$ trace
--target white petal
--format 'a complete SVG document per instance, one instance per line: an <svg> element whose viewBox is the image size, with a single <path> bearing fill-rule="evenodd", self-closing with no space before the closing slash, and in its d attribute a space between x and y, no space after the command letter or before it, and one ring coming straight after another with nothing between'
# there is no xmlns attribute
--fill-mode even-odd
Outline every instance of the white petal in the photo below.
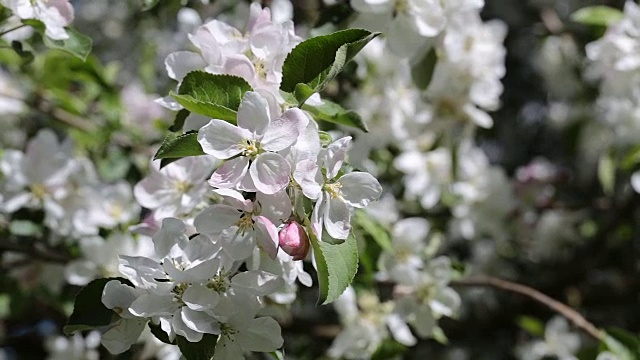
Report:
<svg viewBox="0 0 640 360"><path fill-rule="evenodd" d="M268 128L261 141L262 148L268 151L280 151L292 145L297 139L306 127L309 120L305 114L299 108L293 108L286 111L281 118L272 121Z"/></svg>
<svg viewBox="0 0 640 360"><path fill-rule="evenodd" d="M137 342L148 321L147 319L122 319L114 324L110 325L109 329L102 335L101 340L102 345L112 354L119 354L124 352Z"/></svg>
<svg viewBox="0 0 640 360"><path fill-rule="evenodd" d="M347 205L341 200L337 198L332 199L327 195L325 194L327 198L325 201L324 218L324 224L328 234L335 239L345 239L348 237L350 229L350 214Z"/></svg>
<svg viewBox="0 0 640 360"><path fill-rule="evenodd" d="M324 209L323 205L324 203L323 198L324 194L320 193L313 210L312 215L310 221L311 227L316 237L320 239L322 234L323 220Z"/></svg>
<svg viewBox="0 0 640 360"><path fill-rule="evenodd" d="M236 336L236 339L242 348L250 351L263 352L271 352L276 350L283 345L283 339L281 335L281 329L278 323L271 317L261 317L253 320L250 326Z"/></svg>
<svg viewBox="0 0 640 360"><path fill-rule="evenodd" d="M325 165L327 172L327 179L333 179L338 173L346 157L348 151L351 145L351 137L347 136L342 138L335 141L327 147L326 151L326 155Z"/></svg>
<svg viewBox="0 0 640 360"><path fill-rule="evenodd" d="M342 186L341 191L343 200L353 207L360 208L367 206L369 202L377 200L380 196L382 192L382 188L378 181L370 174L365 172L353 172L342 176L339 180L339 182Z"/></svg>
<svg viewBox="0 0 640 360"><path fill-rule="evenodd" d="M175 302L173 294L160 295L152 294L147 294L139 297L133 302L129 308L133 315L141 317L147 317L163 315L171 315L179 305L179 304Z"/></svg>
<svg viewBox="0 0 640 360"><path fill-rule="evenodd" d="M165 60L165 66L169 77L180 82L191 71L204 69L206 65L203 58L199 54L188 51L178 51L168 55Z"/></svg>
<svg viewBox="0 0 640 360"><path fill-rule="evenodd" d="M186 289L182 296L182 301L191 309L199 311L208 310L213 309L218 303L220 299L220 295L216 292L202 285L195 284Z"/></svg>
<svg viewBox="0 0 640 360"><path fill-rule="evenodd" d="M220 324L212 317L203 312L193 310L187 307L181 308L182 322L189 328L195 331L202 333L216 334L220 334Z"/></svg>
<svg viewBox="0 0 640 360"><path fill-rule="evenodd" d="M263 216L257 216L253 218L255 222L254 225L255 235L255 239L264 251L274 260L276 256L278 251L278 232L274 224L270 220Z"/></svg>
<svg viewBox="0 0 640 360"><path fill-rule="evenodd" d="M260 296L265 296L273 293L281 289L284 284L282 277L263 271L245 271L247 272L242 272L236 275L232 278L232 283L234 287L242 288L253 294Z"/></svg>
<svg viewBox="0 0 640 360"><path fill-rule="evenodd" d="M387 320L387 324L392 335L395 340L402 344L406 346L413 346L417 343L417 339L413 335L407 325L398 314L393 314L393 313L388 316Z"/></svg>
<svg viewBox="0 0 640 360"><path fill-rule="evenodd" d="M202 212L195 218L194 225L198 232L206 234L213 238L217 237L219 235L225 230L236 224L239 220L242 213L232 206L217 204L219 205L213 205Z"/></svg>
<svg viewBox="0 0 640 360"><path fill-rule="evenodd" d="M112 309L118 313L121 317L130 317L131 315L128 310L131 305L139 295L134 288L124 284L117 280L111 280L105 284L101 298L103 303L108 309Z"/></svg>
<svg viewBox="0 0 640 360"><path fill-rule="evenodd" d="M175 313L172 319L172 325L174 330L177 334L182 336L186 338L190 342L197 342L201 341L203 337L203 333L193 330L187 326L183 320L182 315L182 310L178 309Z"/></svg>
<svg viewBox="0 0 640 360"><path fill-rule="evenodd" d="M224 250L229 256L235 260L244 260L250 256L254 250L255 244L253 236L253 231L247 230L245 234L240 233L238 227L234 226L226 230L219 236Z"/></svg>
<svg viewBox="0 0 640 360"><path fill-rule="evenodd" d="M245 157L239 157L225 162L222 166L215 171L208 182L211 186L221 188L232 188L237 186L247 174L249 166L249 159Z"/></svg>
<svg viewBox="0 0 640 360"><path fill-rule="evenodd" d="M156 255L161 258L167 256L172 248L177 245L181 247L185 245L188 241L188 237L185 233L186 227L182 221L175 218L167 218L163 219L161 228L152 238Z"/></svg>
<svg viewBox="0 0 640 360"><path fill-rule="evenodd" d="M640 171L635 171L631 176L630 180L632 188L638 193L640 193Z"/></svg>
<svg viewBox="0 0 640 360"><path fill-rule="evenodd" d="M291 172L290 166L286 160L281 155L274 153L263 153L256 158L249 170L252 179L258 191L259 191L265 194L274 194L283 189L289 184L289 176Z"/></svg>
<svg viewBox="0 0 640 360"><path fill-rule="evenodd" d="M214 360L240 359L244 360L245 359L243 350L239 343L234 338L230 338L226 336L221 336L217 342L215 348L215 353L213 359Z"/></svg>
<svg viewBox="0 0 640 360"><path fill-rule="evenodd" d="M416 249L425 246L424 242L429 232L430 228L429 222L423 218L414 217L412 218L406 218L399 221L394 225L393 232L393 243L399 243L406 244Z"/></svg>
<svg viewBox="0 0 640 360"><path fill-rule="evenodd" d="M297 163L293 175L294 179L300 186L304 195L308 198L314 200L320 196L322 189L322 177L319 171L319 167L315 161L310 159L305 159Z"/></svg>
<svg viewBox="0 0 640 360"><path fill-rule="evenodd" d="M436 296L430 304L432 309L434 313L445 316L450 317L454 316L457 312L461 304L461 299L458 293L451 288L447 287L441 290Z"/></svg>
<svg viewBox="0 0 640 360"><path fill-rule="evenodd" d="M286 191L281 191L271 195L266 195L262 193L257 193L256 200L260 206L260 215L266 217L275 224L281 221L288 219L291 214L292 207L291 205L291 201Z"/></svg>
<svg viewBox="0 0 640 360"><path fill-rule="evenodd" d="M249 130L252 133L260 136L264 134L271 121L268 103L259 93L251 91L245 94L238 110L237 118L238 126L241 128Z"/></svg>
<svg viewBox="0 0 640 360"><path fill-rule="evenodd" d="M198 140L201 145L204 152L219 159L227 159L239 154L243 151L242 146L246 140L251 138L251 134L247 131L222 120L212 119L208 124L202 127L198 133Z"/></svg>

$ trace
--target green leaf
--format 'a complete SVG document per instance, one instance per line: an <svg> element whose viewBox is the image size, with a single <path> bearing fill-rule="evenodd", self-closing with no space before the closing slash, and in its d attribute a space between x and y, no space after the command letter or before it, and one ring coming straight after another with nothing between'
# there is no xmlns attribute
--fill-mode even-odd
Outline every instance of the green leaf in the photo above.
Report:
<svg viewBox="0 0 640 360"><path fill-rule="evenodd" d="M27 47L31 47L27 44L25 46L24 44L18 41L12 41L11 46L15 52L19 55L22 60L22 64L25 65L31 63L34 59L35 58L33 54L32 49L27 49Z"/></svg>
<svg viewBox="0 0 640 360"><path fill-rule="evenodd" d="M529 316L523 315L518 318L516 322L520 328L524 330L532 336L536 337L540 337L544 335L545 326L543 322L536 318Z"/></svg>
<svg viewBox="0 0 640 360"><path fill-rule="evenodd" d="M74 309L70 317L66 326L62 329L66 335L70 335L75 332L93 329L111 324L114 320L120 318L113 310L106 308L102 302L102 294L105 284L112 280L118 280L126 285L133 286L129 281L123 278L103 278L92 281L82 289L75 298Z"/></svg>
<svg viewBox="0 0 640 360"><path fill-rule="evenodd" d="M616 166L614 160L610 154L603 154L600 158L598 164L598 178L605 194L609 195L613 194L615 188Z"/></svg>
<svg viewBox="0 0 640 360"><path fill-rule="evenodd" d="M283 77L280 89L286 92L293 93L299 104L303 104L309 96L322 90L366 44L381 33L372 33L363 29L350 29L308 39L297 45L286 58L283 67Z"/></svg>
<svg viewBox="0 0 640 360"><path fill-rule="evenodd" d="M70 38L63 40L54 40L45 35L45 26L41 21L33 19L22 20L24 24L29 25L42 36L45 45L50 48L64 51L86 62L86 60L91 51L93 43L91 38L70 27L64 27Z"/></svg>
<svg viewBox="0 0 640 360"><path fill-rule="evenodd" d="M217 342L218 336L211 334L204 334L203 339L198 342L190 342L181 336L176 336L176 342L183 356L188 360L210 360L213 356L215 352L215 347Z"/></svg>
<svg viewBox="0 0 640 360"><path fill-rule="evenodd" d="M28 220L13 220L9 225L9 230L11 234L21 236L26 236L37 237L42 236L43 229L42 225Z"/></svg>
<svg viewBox="0 0 640 360"><path fill-rule="evenodd" d="M178 135L171 133L166 136L162 144L155 155L154 160L158 159L173 158L181 158L191 156L205 155L200 144L197 140L198 131L190 131L182 135Z"/></svg>
<svg viewBox="0 0 640 360"><path fill-rule="evenodd" d="M608 329L603 332L604 336L601 344L609 351L615 355L620 360L636 360L640 359L640 348L637 336L629 334L620 329Z"/></svg>
<svg viewBox="0 0 640 360"><path fill-rule="evenodd" d="M343 243L337 244L333 244L323 241L319 241L313 232L308 219L305 219L305 223L314 251L314 255L317 267L319 290L318 304L327 304L336 300L352 282L358 269L358 251L356 239L351 234Z"/></svg>
<svg viewBox="0 0 640 360"><path fill-rule="evenodd" d="M586 25L599 26L606 27L621 20L624 16L624 13L618 9L602 5L585 7L578 10L571 15L571 19L575 22Z"/></svg>
<svg viewBox="0 0 640 360"><path fill-rule="evenodd" d="M184 125L186 119L189 115L190 113L187 109L183 109L177 112L173 125L169 128L169 131L174 132L180 132L182 129Z"/></svg>
<svg viewBox="0 0 640 360"><path fill-rule="evenodd" d="M381 225L375 222L366 212L362 210L355 211L355 220L357 225L374 239L376 242L383 250L391 252L393 251L391 238L387 230Z"/></svg>
<svg viewBox="0 0 640 360"><path fill-rule="evenodd" d="M252 90L251 86L243 79L237 76L212 74L201 71L194 71L187 74L183 80L178 90L178 93L171 92L170 95L188 111L211 117L217 119L225 120L235 124L238 110L241 101L245 93Z"/></svg>
<svg viewBox="0 0 640 360"><path fill-rule="evenodd" d="M141 10L143 11L147 11L155 7L159 2L159 0L142 0L142 6Z"/></svg>
<svg viewBox="0 0 640 360"><path fill-rule="evenodd" d="M323 104L316 106L312 106L307 104L303 105L303 109L311 113L315 119L357 128L365 132L368 132L368 128L360 116L354 111L344 109L343 107L336 103L323 99Z"/></svg>
<svg viewBox="0 0 640 360"><path fill-rule="evenodd" d="M424 56L421 60L412 66L411 71L412 78L417 87L423 90L426 90L432 79L436 64L438 59L437 54L433 46Z"/></svg>

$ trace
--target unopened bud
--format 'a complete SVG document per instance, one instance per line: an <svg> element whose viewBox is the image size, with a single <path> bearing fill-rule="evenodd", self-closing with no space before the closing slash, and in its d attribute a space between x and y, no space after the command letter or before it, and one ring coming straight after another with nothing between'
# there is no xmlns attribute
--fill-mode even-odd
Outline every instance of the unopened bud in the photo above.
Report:
<svg viewBox="0 0 640 360"><path fill-rule="evenodd" d="M286 224L279 232L279 247L288 254L292 256L294 260L301 260L305 258L309 250L309 239L305 231L301 225L294 221L293 221Z"/></svg>

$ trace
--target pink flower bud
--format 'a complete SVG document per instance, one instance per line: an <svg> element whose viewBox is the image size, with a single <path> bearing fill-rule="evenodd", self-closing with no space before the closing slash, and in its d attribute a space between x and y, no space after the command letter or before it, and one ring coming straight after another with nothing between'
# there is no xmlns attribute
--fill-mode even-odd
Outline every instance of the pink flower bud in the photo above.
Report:
<svg viewBox="0 0 640 360"><path fill-rule="evenodd" d="M280 248L293 257L294 260L301 260L305 258L309 250L309 240L305 231L301 225L294 221L293 221L286 224L279 232L279 244Z"/></svg>

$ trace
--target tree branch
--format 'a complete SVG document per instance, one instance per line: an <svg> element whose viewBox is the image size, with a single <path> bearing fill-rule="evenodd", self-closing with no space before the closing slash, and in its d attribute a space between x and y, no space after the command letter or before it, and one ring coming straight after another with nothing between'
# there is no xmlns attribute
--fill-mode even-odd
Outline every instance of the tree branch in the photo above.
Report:
<svg viewBox="0 0 640 360"><path fill-rule="evenodd" d="M498 289L520 294L530 298L548 307L566 318L579 328L595 339L600 341L604 338L603 334L599 329L586 319L578 312L572 308L556 300L533 288L513 282L493 277L485 276L480 276L452 281L449 285L464 287L492 287Z"/></svg>

